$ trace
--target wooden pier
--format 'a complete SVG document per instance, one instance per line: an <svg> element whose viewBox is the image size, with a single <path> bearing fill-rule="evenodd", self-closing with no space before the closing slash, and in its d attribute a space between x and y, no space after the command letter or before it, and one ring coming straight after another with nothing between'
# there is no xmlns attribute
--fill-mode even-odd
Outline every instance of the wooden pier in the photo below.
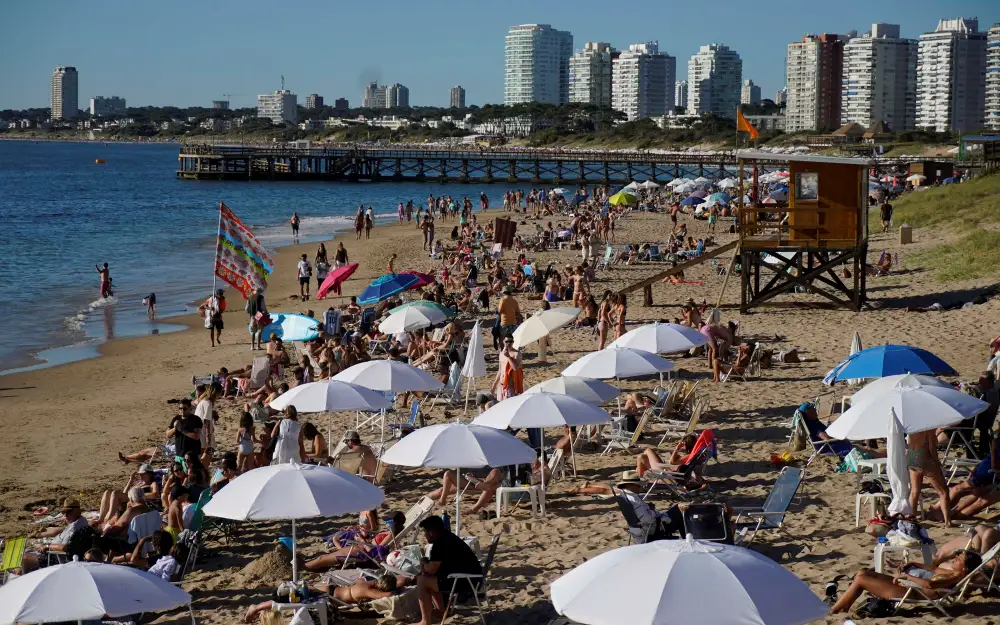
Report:
<svg viewBox="0 0 1000 625"><path fill-rule="evenodd" d="M185 145L180 148L177 178L191 180L320 181L390 182L394 181L421 182L572 184L625 184L633 180L649 180L662 183L680 177L717 179L738 174L738 161L733 153L704 155L642 151L616 152L596 150L503 150L468 148L451 150L380 147L339 147L306 149L227 146ZM785 165L776 161L772 169L779 169ZM886 167L895 164L886 160Z"/></svg>

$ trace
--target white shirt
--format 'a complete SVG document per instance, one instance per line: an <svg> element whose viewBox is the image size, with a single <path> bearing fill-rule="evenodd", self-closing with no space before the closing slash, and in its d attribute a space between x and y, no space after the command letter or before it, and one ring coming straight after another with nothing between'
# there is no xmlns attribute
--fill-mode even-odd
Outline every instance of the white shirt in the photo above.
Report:
<svg viewBox="0 0 1000 625"><path fill-rule="evenodd" d="M212 419L212 413L214 406L212 402L206 399L199 401L195 408L195 415L199 417L203 422L203 426L201 430L201 444L203 449L209 447L214 447L214 423Z"/></svg>
<svg viewBox="0 0 1000 625"><path fill-rule="evenodd" d="M304 260L300 260L297 265L298 277L301 278L308 278L311 274L311 267L308 261Z"/></svg>
<svg viewBox="0 0 1000 625"><path fill-rule="evenodd" d="M153 566L148 569L148 572L159 577L165 581L169 582L177 567L177 561L173 556L167 555L159 558Z"/></svg>
<svg viewBox="0 0 1000 625"><path fill-rule="evenodd" d="M58 545L67 545L75 533L87 527L89 524L86 518L81 517L71 523L57 536L53 540L51 544Z"/></svg>

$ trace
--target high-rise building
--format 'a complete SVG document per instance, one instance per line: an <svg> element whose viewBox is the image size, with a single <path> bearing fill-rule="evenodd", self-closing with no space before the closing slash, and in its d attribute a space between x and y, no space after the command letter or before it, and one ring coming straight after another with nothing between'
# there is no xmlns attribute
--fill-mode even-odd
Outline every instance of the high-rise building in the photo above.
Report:
<svg viewBox="0 0 1000 625"><path fill-rule="evenodd" d="M564 104L569 102L569 62L573 52L573 41L571 33L554 29L548 24L528 24L511 27L505 39L504 105L509 105L526 102L536 102L552 104Z"/></svg>
<svg viewBox="0 0 1000 625"><path fill-rule="evenodd" d="M676 58L659 51L657 41L629 45L629 50L620 53L613 63L612 96L612 108L626 114L629 121L651 117L663 116L674 110L674 86L676 82Z"/></svg>
<svg viewBox="0 0 1000 625"><path fill-rule="evenodd" d="M940 21L935 31L922 34L918 45L916 127L941 132L964 132L981 128L985 119L987 34L978 31L978 19L957 18Z"/></svg>
<svg viewBox="0 0 1000 625"><path fill-rule="evenodd" d="M349 110L349 101L345 98L338 98L335 100L334 107L335 111L341 112L345 112Z"/></svg>
<svg viewBox="0 0 1000 625"><path fill-rule="evenodd" d="M582 50L573 55L569 62L569 103L584 103L596 105L600 107L610 107L612 102L612 59L618 55L608 43L596 42L587 42Z"/></svg>
<svg viewBox="0 0 1000 625"><path fill-rule="evenodd" d="M386 108L386 88L378 85L378 82L372 82L366 86L362 102L362 108Z"/></svg>
<svg viewBox="0 0 1000 625"><path fill-rule="evenodd" d="M464 87L457 85L450 88L449 101L449 108L465 109L466 105L466 93Z"/></svg>
<svg viewBox="0 0 1000 625"><path fill-rule="evenodd" d="M729 118L735 118L737 108L740 102L742 75L742 61L739 55L724 44L713 44L701 46L697 54L691 57L688 66L688 100L687 113L696 115L713 114Z"/></svg>
<svg viewBox="0 0 1000 625"><path fill-rule="evenodd" d="M775 104L781 106L786 105L787 101L787 92L788 94L787 87L785 88L779 89L776 93L774 100Z"/></svg>
<svg viewBox="0 0 1000 625"><path fill-rule="evenodd" d="M758 105L761 101L761 88L748 78L742 83L740 102L743 105Z"/></svg>
<svg viewBox="0 0 1000 625"><path fill-rule="evenodd" d="M688 104L688 84L687 80L680 80L675 82L675 107L683 108L686 109Z"/></svg>
<svg viewBox="0 0 1000 625"><path fill-rule="evenodd" d="M257 114L258 118L269 118L273 124L281 124L286 122L293 123L297 122L297 95L287 90L279 90L269 94L258 95Z"/></svg>
<svg viewBox="0 0 1000 625"><path fill-rule="evenodd" d="M51 87L51 118L55 120L75 118L78 114L78 74L75 67L65 66L59 66L53 73Z"/></svg>
<svg viewBox="0 0 1000 625"><path fill-rule="evenodd" d="M786 78L787 82L786 131L790 133L809 131L832 131L841 126L844 44L845 36L832 34L805 35L801 41L788 44L787 51Z"/></svg>
<svg viewBox="0 0 1000 625"><path fill-rule="evenodd" d="M212 100L212 109L217 110L226 110L230 109L230 100Z"/></svg>
<svg viewBox="0 0 1000 625"><path fill-rule="evenodd" d="M307 96L305 104L305 109L319 109L324 107L324 101L323 97L317 94L311 94Z"/></svg>
<svg viewBox="0 0 1000 625"><path fill-rule="evenodd" d="M894 132L908 131L914 128L916 116L916 72L918 44L916 40L900 38L900 26L891 24L873 24L871 31L846 42L843 49L843 76L841 125L853 122L868 128L880 121L884 122Z"/></svg>
<svg viewBox="0 0 1000 625"><path fill-rule="evenodd" d="M409 101L409 92L408 88L398 83L386 87L386 108L407 108L410 106Z"/></svg>
<svg viewBox="0 0 1000 625"><path fill-rule="evenodd" d="M1000 130L1000 24L996 24L988 31L987 52L986 96L985 119L985 126L994 131Z"/></svg>
<svg viewBox="0 0 1000 625"><path fill-rule="evenodd" d="M90 104L89 108L91 116L96 117L124 116L126 113L126 102L124 98L113 96L108 97L102 96L97 96L90 99Z"/></svg>

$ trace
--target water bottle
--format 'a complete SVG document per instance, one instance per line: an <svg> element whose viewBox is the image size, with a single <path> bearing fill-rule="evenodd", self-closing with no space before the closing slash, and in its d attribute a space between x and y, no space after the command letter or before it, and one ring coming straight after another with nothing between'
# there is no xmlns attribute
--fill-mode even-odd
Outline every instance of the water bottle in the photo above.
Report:
<svg viewBox="0 0 1000 625"><path fill-rule="evenodd" d="M884 536L880 536L877 540L878 543L883 545L888 543L888 539Z"/></svg>
<svg viewBox="0 0 1000 625"><path fill-rule="evenodd" d="M450 517L446 511L442 516L442 520L447 531L450 532L451 530Z"/></svg>

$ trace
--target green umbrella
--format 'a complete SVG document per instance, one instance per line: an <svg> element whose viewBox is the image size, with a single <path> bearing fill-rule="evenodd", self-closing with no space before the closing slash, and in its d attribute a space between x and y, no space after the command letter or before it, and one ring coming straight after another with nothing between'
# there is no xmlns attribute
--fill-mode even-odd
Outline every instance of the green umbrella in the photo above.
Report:
<svg viewBox="0 0 1000 625"><path fill-rule="evenodd" d="M613 206L624 205L634 205L638 203L637 197L623 191L613 195L608 198L608 202Z"/></svg>
<svg viewBox="0 0 1000 625"><path fill-rule="evenodd" d="M415 300L402 305L390 310L389 313L392 314L406 309L413 306L422 306L437 309L438 310L449 318L454 316L458 313L454 309L444 306L438 303L426 300Z"/></svg>

